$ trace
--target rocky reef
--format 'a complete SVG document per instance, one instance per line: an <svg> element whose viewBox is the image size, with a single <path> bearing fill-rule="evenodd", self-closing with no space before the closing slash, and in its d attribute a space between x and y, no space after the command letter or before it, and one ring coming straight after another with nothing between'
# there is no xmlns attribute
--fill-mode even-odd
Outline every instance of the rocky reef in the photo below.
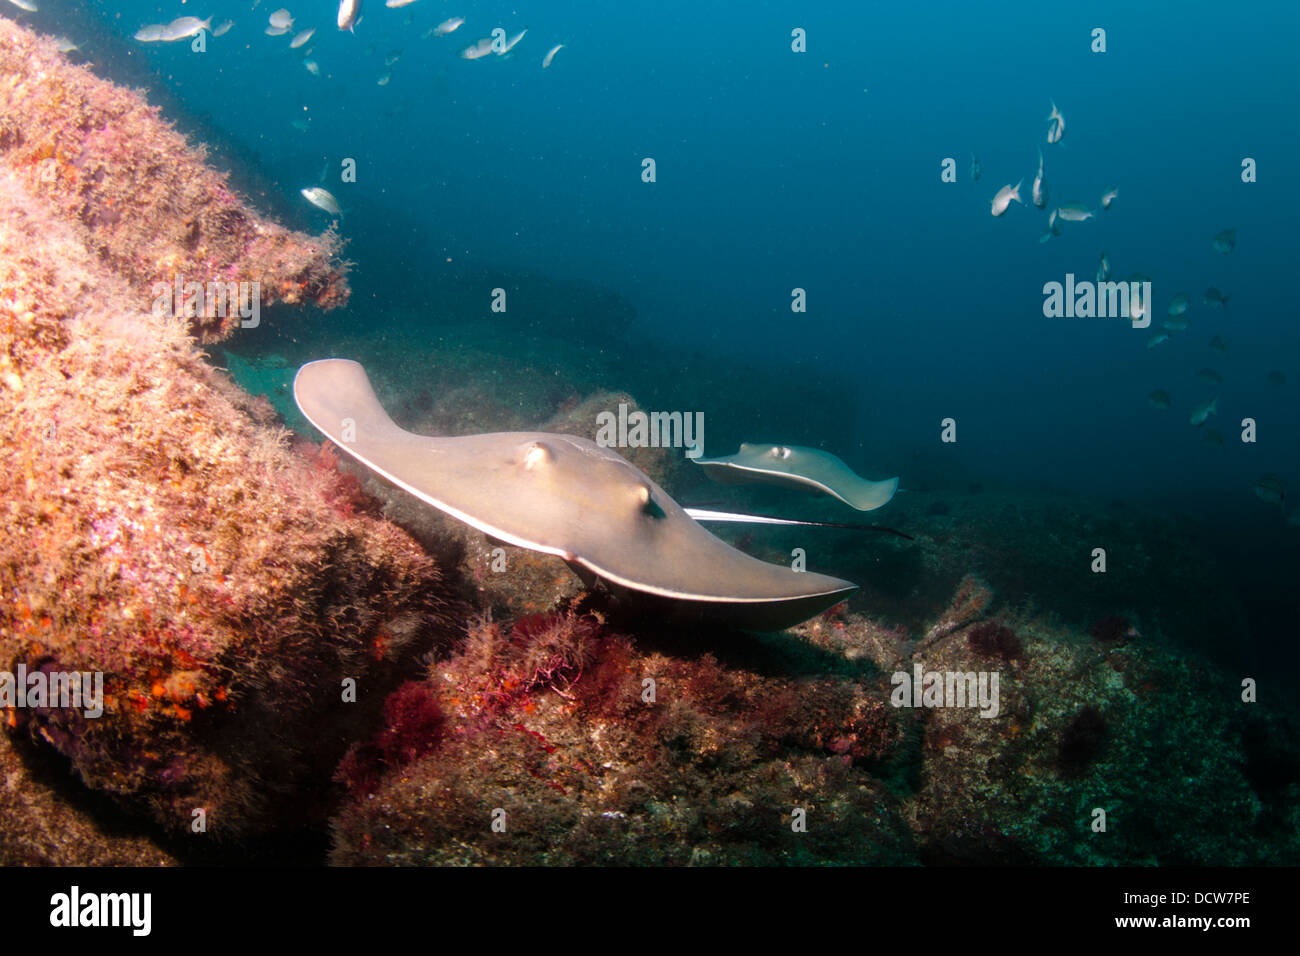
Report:
<svg viewBox="0 0 1300 956"><path fill-rule="evenodd" d="M348 291L333 239L288 232L245 206L143 99L64 61L53 43L0 19L0 398L0 495L5 513L0 540L0 667L9 672L103 674L102 716L50 706L6 707L3 718L12 739L58 755L80 783L163 834L216 842L277 827L309 827L314 808L303 802L289 810L281 798L330 773L349 741L340 728L370 706L343 703L343 680L383 680L416 644L426 648L443 621L439 570L428 555L393 525L352 509L349 482L327 459L297 453L263 401L255 401L204 361L195 342L227 335L241 324L238 311L156 309L154 283L220 278L260 283L263 301L342 303ZM0 846L27 846L45 826L19 807L4 816ZM46 852L28 845L21 858Z"/></svg>
<svg viewBox="0 0 1300 956"><path fill-rule="evenodd" d="M1240 608L1174 521L1064 495L911 489L887 513L914 540L837 529L724 529L719 533L759 557L778 562L804 547L811 565L864 583L852 600L780 635L744 634L647 612L579 579L558 559L497 543L350 465L303 426L286 388L298 363L327 353L364 359L383 402L406 428L440 435L531 428L593 436L597 413L649 401L683 409L722 394L740 422L755 369L686 376L685 394L657 369L634 388L566 337L601 325L582 314L512 356L477 325L414 340L322 328L258 352L244 317L213 302L159 311L157 289L210 281L257 283L261 304L306 305L304 324L348 299L337 238L296 234L261 216L142 98L65 61L49 41L0 19L0 672L102 674L103 715L52 705L4 706L0 759L0 864L138 864L285 859L341 865L1110 864L1295 863L1300 859L1300 742L1283 710L1242 701L1242 668L1204 652L1244 630ZM685 503L788 511L781 492L716 488L670 450L646 448L627 456ZM535 279L513 284L616 313L620 336L634 324L621 298ZM963 701L926 696L929 672L971 692ZM834 501L805 499L803 517L844 520ZM1092 575L1087 555L1104 546L1117 573ZM537 316L523 310L510 334L521 336ZM457 297L441 292L426 304L451 310ZM798 427L798 402L780 427Z"/></svg>
<svg viewBox="0 0 1300 956"><path fill-rule="evenodd" d="M639 864L906 863L912 859L912 837L883 783L858 767L887 755L904 735L904 722L871 685L844 678L768 676L747 666L726 666L708 652L658 651L608 629L599 615L568 610L522 617L507 626L486 620L473 624L452 657L431 663L427 680L405 686L391 698L387 724L376 741L353 748L339 772L351 795L336 823L333 862L343 864ZM414 726L413 745L394 745Z"/></svg>

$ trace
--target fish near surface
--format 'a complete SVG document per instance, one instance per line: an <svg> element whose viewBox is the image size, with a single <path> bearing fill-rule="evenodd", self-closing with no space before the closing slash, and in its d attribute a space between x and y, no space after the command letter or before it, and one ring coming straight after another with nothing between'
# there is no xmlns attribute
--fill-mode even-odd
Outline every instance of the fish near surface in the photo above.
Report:
<svg viewBox="0 0 1300 956"><path fill-rule="evenodd" d="M321 187L311 187L300 190L302 196L308 200L314 206L335 215L342 216L342 211L335 197L327 190Z"/></svg>
<svg viewBox="0 0 1300 956"><path fill-rule="evenodd" d="M1013 200L1018 203L1022 203L1019 193L1023 180L1013 187L1009 184L1002 187L991 201L991 214L995 217L1001 216L1007 209Z"/></svg>
<svg viewBox="0 0 1300 956"><path fill-rule="evenodd" d="M1051 107L1051 112L1047 120L1049 124L1047 135L1047 144L1053 144L1059 143L1063 137L1065 130L1065 121L1063 116L1056 105L1053 100Z"/></svg>
<svg viewBox="0 0 1300 956"><path fill-rule="evenodd" d="M399 428L382 408L361 365L348 360L326 359L301 366L292 385L295 402L311 424L369 469L428 504L493 537L513 545L555 556L619 588L664 599L742 627L776 631L805 620L843 600L858 588L848 581L761 561L735 549L707 531L649 477L612 450L577 436L537 432L492 433L454 437L419 436Z"/></svg>
<svg viewBox="0 0 1300 956"><path fill-rule="evenodd" d="M1103 251L1098 264L1096 275L1096 281L1101 282L1107 280L1111 273L1111 264L1107 253Z"/></svg>
<svg viewBox="0 0 1300 956"><path fill-rule="evenodd" d="M337 27L341 31L355 32L354 27L360 14L361 0L340 0L337 15Z"/></svg>
<svg viewBox="0 0 1300 956"><path fill-rule="evenodd" d="M1199 426L1203 424L1213 415L1217 415L1217 399L1213 399L1207 403L1194 408L1189 418L1189 423L1195 426Z"/></svg>
<svg viewBox="0 0 1300 956"><path fill-rule="evenodd" d="M1086 221L1094 216L1094 212L1082 203L1068 203L1057 207L1057 213L1060 219L1065 221L1076 222Z"/></svg>
<svg viewBox="0 0 1300 956"><path fill-rule="evenodd" d="M1043 210L1047 204L1049 195L1044 173L1044 162L1041 147L1038 151L1039 163L1037 171L1031 187L1031 195L1034 206Z"/></svg>

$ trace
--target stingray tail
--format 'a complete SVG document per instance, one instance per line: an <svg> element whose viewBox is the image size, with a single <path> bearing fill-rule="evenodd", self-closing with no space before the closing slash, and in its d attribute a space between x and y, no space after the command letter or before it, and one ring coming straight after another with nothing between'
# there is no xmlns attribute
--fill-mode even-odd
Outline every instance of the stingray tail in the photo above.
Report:
<svg viewBox="0 0 1300 956"><path fill-rule="evenodd" d="M698 522L727 522L835 528L883 533L909 540L915 540L911 535L882 525L816 521L741 513L712 511L707 509L688 507L685 512Z"/></svg>

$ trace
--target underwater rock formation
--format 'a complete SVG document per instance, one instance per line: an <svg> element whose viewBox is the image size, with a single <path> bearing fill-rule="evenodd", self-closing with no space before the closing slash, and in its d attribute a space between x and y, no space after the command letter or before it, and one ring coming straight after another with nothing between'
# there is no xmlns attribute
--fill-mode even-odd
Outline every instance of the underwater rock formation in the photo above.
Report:
<svg viewBox="0 0 1300 956"><path fill-rule="evenodd" d="M1295 799L1300 790L1295 777L1261 783L1242 759L1244 710L1226 675L1207 661L1161 639L1121 645L1097 643L1083 626L1066 627L1049 615L1010 611L982 581L970 575L958 584L936 625L915 634L842 609L800 625L792 633L849 661L866 661L911 683L917 673L998 675L997 715L985 717L973 706L922 706L911 711L918 721L893 760L909 767L901 808L912 829L918 861L933 864L1160 865L1293 863L1298 859ZM1275 733L1278 746L1266 763L1277 767L1294 741ZM1105 811L1105 831L1094 831L1097 810ZM1195 749L1174 742L1191 738L1199 742Z"/></svg>
<svg viewBox="0 0 1300 956"><path fill-rule="evenodd" d="M267 426L268 410L204 363L191 337L216 338L239 325L229 318L187 321L153 313L150 284L175 277L239 276L261 281L263 299L338 304L347 292L329 241L290 233L245 208L140 98L63 61L52 44L0 18L0 461L0 671L103 674L103 715L36 704L4 708L7 732L65 760L81 783L168 832L209 840L282 826L304 826L320 808L282 798L332 770L351 737L342 728L376 711L400 661L428 648L442 620L441 576L432 559L400 530L353 507L353 489L330 461L294 453L283 431ZM344 678L371 682L377 692L352 705L341 700Z"/></svg>
<svg viewBox="0 0 1300 956"><path fill-rule="evenodd" d="M31 770L6 737L0 735L0 866L156 866L175 865L178 861L145 836L112 831L103 825L96 814L70 803L47 772Z"/></svg>
<svg viewBox="0 0 1300 956"><path fill-rule="evenodd" d="M354 748L338 773L352 795L335 822L335 864L637 864L906 863L911 857L911 839L890 790L865 767L886 757L904 737L903 723L875 686L854 679L828 676L769 677L743 667L722 665L710 655L648 650L640 641L610 631L595 614L569 611L528 616L507 625L486 621L473 625L453 656L432 662L427 680L403 688L376 740ZM406 726L418 728L402 746Z"/></svg>
<svg viewBox="0 0 1300 956"><path fill-rule="evenodd" d="M67 61L52 38L43 38L5 18L0 18L0 155L25 188L58 217L77 225L86 249L132 288L141 302L153 303L153 283L258 282L262 305L312 303L326 309L343 304L349 295L342 265L334 259L340 243L332 233L313 238L271 223L246 206L229 188L227 176L204 165L204 150L188 144L138 92L120 88ZM190 324L202 342L225 338L241 322L238 312L210 300Z"/></svg>

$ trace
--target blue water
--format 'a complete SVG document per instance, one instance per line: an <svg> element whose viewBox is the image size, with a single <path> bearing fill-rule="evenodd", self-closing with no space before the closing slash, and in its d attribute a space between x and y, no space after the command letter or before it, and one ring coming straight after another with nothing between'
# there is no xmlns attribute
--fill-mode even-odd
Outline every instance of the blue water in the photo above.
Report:
<svg viewBox="0 0 1300 956"><path fill-rule="evenodd" d="M1052 486L1165 506L1197 518L1229 554L1267 553L1251 575L1265 590L1293 577L1300 532L1252 493L1259 476L1276 472L1300 500L1300 332L1296 304L1299 129L1294 121L1300 66L1294 54L1300 9L1291 4L1159 3L1019 4L743 3L450 2L423 0L398 11L368 0L354 36L334 28L334 0L288 3L298 29L319 28L302 51L261 33L276 3L98 3L101 55L121 69L120 42L157 91L169 91L215 140L214 149L251 160L272 189L254 200L299 228L321 231L331 220L297 196L321 177L343 204L355 294L346 321L381 328L393 297L418 300L444 277L475 263L600 283L635 304L640 332L669 349L742 358L779 372L802 360L846 382L842 402L861 425L832 448L868 474L903 473L913 451L1012 486ZM1154 278L1154 328L1138 331L1117 320L1044 318L1044 282L1092 278L1104 249L1119 280L1140 271ZM1001 185L1023 179L1026 201L1041 146L1053 203L1078 199L1095 207L1105 185L1120 187L1114 207L1040 245L1046 215L1027 204L992 218L988 202ZM142 45L129 40L139 26L186 14L234 19L235 29L196 54L187 43ZM1190 292L1189 328L1152 351L1144 346L1175 292ZM458 51L497 28L529 31L509 58L461 59ZM1191 407L1217 394L1219 447L1187 422ZM790 398L770 392L753 395L753 438L798 442L802 436L765 434L764 413ZM1068 122L1061 144L1044 142L1051 100ZM455 14L468 22L450 37L421 39L426 29ZM1238 230L1234 254L1214 253L1210 240L1227 227ZM1210 285L1232 295L1227 313L1201 304ZM58 33L58 3L48 0L36 23ZM1170 391L1174 407L1157 411L1145 398L1154 388ZM957 444L940 444L940 421L957 420ZM793 288L807 289L808 313L790 312ZM1258 442L1239 441L1244 417L1258 421ZM357 160L357 182L338 181L343 158ZM1242 183L1242 158L1258 162L1258 182ZM1094 27L1106 29L1106 53L1089 50ZM1224 376L1217 388L1195 378L1204 365ZM956 159L958 182L940 181L944 158ZM808 52L791 52L793 28L806 30ZM309 46L324 75L314 78L301 65ZM657 182L640 181L644 157L656 160ZM567 45L544 72L541 57L558 42ZM1216 333L1231 342L1227 356L1207 347ZM972 151L983 165L978 183L968 177ZM707 374L707 368L676 368L664 375ZM87 58L97 59L94 35L83 38ZM1284 387L1266 381L1271 369L1287 374Z"/></svg>

